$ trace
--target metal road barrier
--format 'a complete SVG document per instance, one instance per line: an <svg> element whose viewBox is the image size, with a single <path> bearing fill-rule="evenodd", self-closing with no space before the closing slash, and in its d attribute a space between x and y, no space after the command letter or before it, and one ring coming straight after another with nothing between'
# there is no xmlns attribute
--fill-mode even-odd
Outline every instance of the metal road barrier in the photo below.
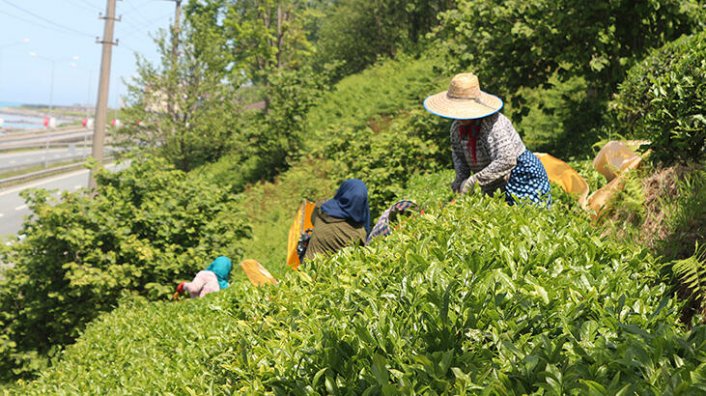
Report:
<svg viewBox="0 0 706 396"><path fill-rule="evenodd" d="M58 167L44 169L42 170L16 176L0 179L0 188L3 188L19 184L41 178L53 175L81 169L84 168L85 162L78 162L80 163L71 164ZM104 159L103 164L108 163L115 160L111 157Z"/></svg>
<svg viewBox="0 0 706 396"><path fill-rule="evenodd" d="M92 131L88 130L75 130L58 133L29 135L23 136L3 136L0 140L0 150L24 149L28 148L47 147L52 143L61 142L89 141L92 136Z"/></svg>

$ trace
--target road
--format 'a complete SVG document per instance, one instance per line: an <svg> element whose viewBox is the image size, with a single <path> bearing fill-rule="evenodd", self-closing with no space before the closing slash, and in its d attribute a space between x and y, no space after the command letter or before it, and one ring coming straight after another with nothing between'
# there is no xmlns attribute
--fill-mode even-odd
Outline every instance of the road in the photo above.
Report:
<svg viewBox="0 0 706 396"><path fill-rule="evenodd" d="M4 190L0 190L0 236L5 236L15 234L19 231L22 224L26 216L31 213L24 201L19 195L21 191L30 188L42 188L50 190L59 190L53 193L59 195L61 191L74 191L87 186L89 170L81 170L40 180L24 185L11 188ZM114 169L115 165L112 164L105 166L110 169Z"/></svg>
<svg viewBox="0 0 706 396"><path fill-rule="evenodd" d="M62 148L43 150L37 150L9 153L4 153L0 154L0 172L36 166L48 163L64 162L69 161L82 159L91 154L91 148L76 147L75 145L67 148Z"/></svg>

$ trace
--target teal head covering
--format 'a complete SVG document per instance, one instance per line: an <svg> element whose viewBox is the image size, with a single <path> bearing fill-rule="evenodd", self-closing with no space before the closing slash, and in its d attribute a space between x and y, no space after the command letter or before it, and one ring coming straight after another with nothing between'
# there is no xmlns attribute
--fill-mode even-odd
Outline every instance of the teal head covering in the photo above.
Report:
<svg viewBox="0 0 706 396"><path fill-rule="evenodd" d="M228 287L228 282L232 266L231 260L225 256L219 256L210 264L206 270L215 273L217 277L220 289L224 289Z"/></svg>

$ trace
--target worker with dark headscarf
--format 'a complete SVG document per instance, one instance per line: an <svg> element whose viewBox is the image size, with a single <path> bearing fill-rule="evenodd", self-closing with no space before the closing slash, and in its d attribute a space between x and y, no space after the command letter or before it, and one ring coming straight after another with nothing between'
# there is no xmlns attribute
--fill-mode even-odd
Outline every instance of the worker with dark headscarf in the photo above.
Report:
<svg viewBox="0 0 706 396"><path fill-rule="evenodd" d="M308 260L315 255L323 253L331 254L347 246L359 246L365 243L367 235L370 231L370 212L368 200L368 191L365 183L358 179L348 179L341 184L333 199L327 201L313 213L314 230L304 257Z"/></svg>

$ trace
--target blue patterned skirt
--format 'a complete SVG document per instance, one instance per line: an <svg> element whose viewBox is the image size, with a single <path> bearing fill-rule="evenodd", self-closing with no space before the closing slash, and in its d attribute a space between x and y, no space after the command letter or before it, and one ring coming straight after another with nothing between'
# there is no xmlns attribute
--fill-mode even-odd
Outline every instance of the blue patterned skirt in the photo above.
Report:
<svg viewBox="0 0 706 396"><path fill-rule="evenodd" d="M512 205L518 201L529 200L534 203L549 206L551 202L550 186L548 177L546 171L541 162L531 151L527 150L518 157L517 164L511 172L510 177L505 187L506 201Z"/></svg>

